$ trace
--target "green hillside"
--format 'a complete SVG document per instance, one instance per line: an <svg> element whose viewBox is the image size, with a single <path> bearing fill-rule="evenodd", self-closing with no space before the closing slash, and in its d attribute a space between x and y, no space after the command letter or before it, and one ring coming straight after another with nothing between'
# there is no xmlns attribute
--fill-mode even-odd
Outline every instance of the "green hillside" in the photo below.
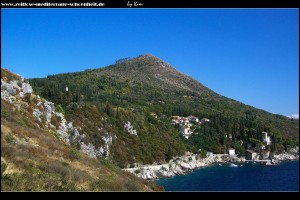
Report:
<svg viewBox="0 0 300 200"><path fill-rule="evenodd" d="M97 146L101 143L100 139L105 132L114 132L118 137L113 143L109 158L119 166L124 167L140 163L164 162L173 156L182 155L185 150L194 151L202 149L216 153L222 153L231 147L236 148L238 153L242 154L249 145L255 146L262 141L261 131L266 131L270 134L273 142L270 150L279 152L299 143L299 120L292 119L279 115L275 115L231 99L222 96L214 92L192 78L179 72L169 64L151 55L142 55L132 59L121 59L114 64L107 67L96 69L89 69L82 72L50 75L46 78L37 78L29 80L35 91L43 97L53 101L56 105L61 104L68 120L72 120L87 135L87 139ZM200 118L208 118L212 121L203 125L196 130L197 133L187 140L180 135L177 127L171 125L171 119L173 115L185 116L194 115ZM129 121L137 132L137 136L129 133L123 126ZM232 139L225 138L228 134L232 134ZM95 131L99 128L104 131ZM241 140L245 143L241 146Z"/></svg>
<svg viewBox="0 0 300 200"><path fill-rule="evenodd" d="M46 127L45 120L38 121L33 113L33 109L37 107L43 111L45 108L40 105L47 100L38 98L38 96L28 90L25 96L21 97L21 92L25 92L25 87L20 88L26 84L26 80L22 80L19 76L11 73L1 67L1 97L10 97L5 100L1 99L1 191L163 191L162 187L158 186L153 183L142 180L131 174L123 171L109 160L100 157L96 159L90 158L86 155L78 151L75 146L69 146L58 136L55 126ZM52 114L51 123L56 126L56 120ZM15 81L16 85L10 81Z"/></svg>

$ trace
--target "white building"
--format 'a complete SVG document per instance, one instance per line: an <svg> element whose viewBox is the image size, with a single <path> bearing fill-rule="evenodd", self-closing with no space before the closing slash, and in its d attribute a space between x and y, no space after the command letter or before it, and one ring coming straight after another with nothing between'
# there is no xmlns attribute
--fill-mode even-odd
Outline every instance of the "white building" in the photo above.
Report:
<svg viewBox="0 0 300 200"><path fill-rule="evenodd" d="M245 156L246 160L255 160L257 157L257 153L255 151L251 150L247 150Z"/></svg>
<svg viewBox="0 0 300 200"><path fill-rule="evenodd" d="M206 156L208 157L213 156L213 152L207 152Z"/></svg>
<svg viewBox="0 0 300 200"><path fill-rule="evenodd" d="M188 118L181 118L181 123L184 125L188 125L189 123L189 122Z"/></svg>
<svg viewBox="0 0 300 200"><path fill-rule="evenodd" d="M187 140L189 137L193 132L191 131L189 126L182 126L180 129L180 131Z"/></svg>
<svg viewBox="0 0 300 200"><path fill-rule="evenodd" d="M228 149L229 157L235 157L235 149L231 148Z"/></svg>
<svg viewBox="0 0 300 200"><path fill-rule="evenodd" d="M180 130L181 133L184 134L188 134L188 133L190 130L191 129L187 126L182 126Z"/></svg>
<svg viewBox="0 0 300 200"><path fill-rule="evenodd" d="M263 142L266 142L267 145L270 145L271 144L270 135L269 137L267 132L262 132L263 136Z"/></svg>
<svg viewBox="0 0 300 200"><path fill-rule="evenodd" d="M231 140L232 140L232 134L225 134L225 137Z"/></svg>

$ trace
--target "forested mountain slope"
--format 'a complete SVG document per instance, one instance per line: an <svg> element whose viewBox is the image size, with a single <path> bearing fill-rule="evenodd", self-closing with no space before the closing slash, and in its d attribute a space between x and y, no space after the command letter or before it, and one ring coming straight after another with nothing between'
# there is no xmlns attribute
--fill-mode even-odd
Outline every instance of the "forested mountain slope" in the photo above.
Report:
<svg viewBox="0 0 300 200"><path fill-rule="evenodd" d="M57 104L61 104L68 120L74 121L74 126L80 127L82 132L87 135L86 140L97 146L101 146L103 142L101 138L107 132L115 134L117 139L113 140L110 151L109 158L122 167L133 165L167 161L171 156L182 155L186 150L195 151L202 149L219 153L226 152L228 148L232 147L236 148L238 153L243 154L247 146L258 143L262 141L262 131L267 131L271 136L273 142L272 151L281 151L299 143L299 120L292 119L279 115L275 115L220 95L214 92L191 77L179 72L169 64L151 55L147 54L131 59L120 59L114 64L107 67L96 69L89 69L82 72L50 75L46 78L35 78L29 80L33 87L42 97L47 98ZM209 118L212 123L206 123L194 131L199 134L194 134L187 140L179 134L178 127L171 125L171 119L173 115L185 116L194 115L200 118ZM228 135L233 135L229 141ZM242 147L240 140L244 142Z"/></svg>

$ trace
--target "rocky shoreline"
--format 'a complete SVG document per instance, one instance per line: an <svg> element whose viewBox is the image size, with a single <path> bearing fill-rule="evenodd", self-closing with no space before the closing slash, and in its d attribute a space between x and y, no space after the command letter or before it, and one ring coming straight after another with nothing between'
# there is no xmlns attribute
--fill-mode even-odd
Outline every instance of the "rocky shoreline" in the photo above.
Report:
<svg viewBox="0 0 300 200"><path fill-rule="evenodd" d="M249 162L243 157L237 157L233 159L229 158L228 154L213 154L209 155L205 158L201 158L199 154L191 154L191 155L174 158L167 163L158 165L149 165L123 169L125 171L132 173L138 177L148 180L152 180L160 178L165 178L190 173L192 170L218 163L243 162ZM267 165L273 165L277 164L282 161L293 160L299 159L299 146L291 151L291 153L284 152L280 154L275 155L273 159L266 162ZM261 161L259 160L253 160L256 161Z"/></svg>

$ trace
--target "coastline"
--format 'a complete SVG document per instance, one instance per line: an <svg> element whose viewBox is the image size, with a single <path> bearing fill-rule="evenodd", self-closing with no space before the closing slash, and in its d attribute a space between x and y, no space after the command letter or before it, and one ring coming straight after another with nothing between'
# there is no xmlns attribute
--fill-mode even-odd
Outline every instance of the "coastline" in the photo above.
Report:
<svg viewBox="0 0 300 200"><path fill-rule="evenodd" d="M299 191L299 160L293 160L291 161L283 161L276 165L269 166L259 163L235 163L235 165L231 163L223 164L220 167L217 163L207 167L193 170L193 172L180 176L176 176L169 178L162 178L148 182L153 182L164 187L165 191L172 192L172 191L203 192L277 192L294 192Z"/></svg>
<svg viewBox="0 0 300 200"><path fill-rule="evenodd" d="M153 180L161 178L166 178L186 174L191 172L195 169L197 169L210 166L214 164L229 163L233 163L256 162L262 162L258 159L254 160L246 160L245 157L235 157L234 159L230 159L228 154L212 154L204 158L200 158L200 155L196 154L190 154L192 155L179 157L171 159L168 163L157 165L147 165L138 167L130 168L126 168L122 170L127 171L135 175L140 178L147 180ZM278 164L283 161L295 160L299 159L299 147L295 147L290 153L284 152L280 154L274 155L274 159L266 160L266 165L274 165Z"/></svg>

